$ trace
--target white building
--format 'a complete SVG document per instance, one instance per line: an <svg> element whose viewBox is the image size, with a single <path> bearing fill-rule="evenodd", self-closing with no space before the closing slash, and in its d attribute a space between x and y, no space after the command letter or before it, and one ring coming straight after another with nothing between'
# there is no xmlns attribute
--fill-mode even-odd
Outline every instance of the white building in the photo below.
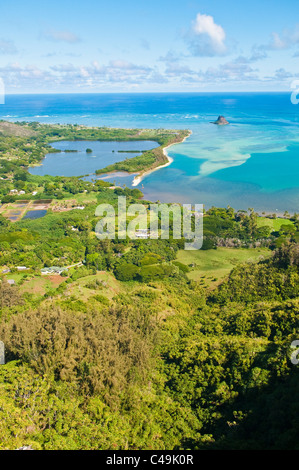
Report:
<svg viewBox="0 0 299 470"><path fill-rule="evenodd" d="M54 275L52 274L60 275L62 272L67 271L67 268L63 267L59 267L53 266L52 267L48 267L44 268L41 269L41 274L44 275Z"/></svg>
<svg viewBox="0 0 299 470"><path fill-rule="evenodd" d="M149 233L148 229L136 229L135 233L135 237L141 239L145 239L149 238Z"/></svg>

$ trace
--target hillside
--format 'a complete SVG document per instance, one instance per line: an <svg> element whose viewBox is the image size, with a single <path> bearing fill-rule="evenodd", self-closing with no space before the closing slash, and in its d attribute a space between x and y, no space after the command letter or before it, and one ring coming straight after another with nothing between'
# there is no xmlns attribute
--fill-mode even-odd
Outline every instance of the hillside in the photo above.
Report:
<svg viewBox="0 0 299 470"><path fill-rule="evenodd" d="M100 219L95 209L101 204L109 204L116 212L117 227L119 196L125 196L128 205L141 204L149 216L150 204L139 190L115 186L104 180L89 181L75 177L32 176L27 171L28 162L38 162L52 138L96 138L102 135L107 139L136 137L135 130L84 129L71 126L40 126L36 122L30 126L39 134L35 137L0 136L1 179L0 250L0 340L5 343L6 364L0 367L0 449L15 449L24 446L44 450L228 449L237 448L298 449L298 372L291 360L291 342L298 339L299 223L297 214L286 214L284 218L262 217L252 209L244 212L233 209L212 207L203 214L203 244L201 250L185 251L185 237L174 237L174 218L169 216L169 239L96 238L96 227ZM33 207L45 208L38 218L25 218ZM13 187L22 190L22 195L9 192Z"/></svg>
<svg viewBox="0 0 299 470"><path fill-rule="evenodd" d="M30 127L22 125L20 125L10 122L4 121L0 121L0 134L6 136L27 137L32 137L36 135L36 132L31 129Z"/></svg>

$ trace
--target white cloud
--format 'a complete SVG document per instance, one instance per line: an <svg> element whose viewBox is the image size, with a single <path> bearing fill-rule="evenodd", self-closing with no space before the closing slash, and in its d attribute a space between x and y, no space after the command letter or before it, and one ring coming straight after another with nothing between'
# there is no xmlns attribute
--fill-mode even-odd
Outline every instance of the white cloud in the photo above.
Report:
<svg viewBox="0 0 299 470"><path fill-rule="evenodd" d="M288 46L288 41L285 39L280 38L279 34L275 32L273 32L272 35L272 40L270 44L270 48L273 49L277 50L286 49Z"/></svg>
<svg viewBox="0 0 299 470"><path fill-rule="evenodd" d="M213 17L206 15L202 15L199 13L196 18L193 28L196 34L200 35L203 34L207 34L216 47L222 48L226 37L225 31L223 29L220 25L215 24Z"/></svg>
<svg viewBox="0 0 299 470"><path fill-rule="evenodd" d="M74 90L85 87L87 89L105 88L109 85L127 87L149 84L166 83L168 79L154 68L142 65L135 64L121 60L115 60L105 64L99 64L96 60L87 65L76 65L69 63L53 65L47 69L42 69L36 66L32 65L23 66L18 63L10 64L4 67L0 68L0 76L5 76L8 88L16 89L20 88L24 89L31 88L56 90L62 87Z"/></svg>
<svg viewBox="0 0 299 470"><path fill-rule="evenodd" d="M208 15L198 13L196 19L193 23L191 32L188 39L190 48L194 55L203 56L212 56L223 55L227 53L227 47L225 43L226 39L226 34L222 26L215 23L214 18Z"/></svg>
<svg viewBox="0 0 299 470"><path fill-rule="evenodd" d="M252 69L249 65L237 59L236 60L221 64L217 67L210 67L204 72L199 72L199 77L208 83L229 82L246 82L251 80L254 81L259 80L257 73L256 75L257 70Z"/></svg>
<svg viewBox="0 0 299 470"><path fill-rule="evenodd" d="M12 41L6 40L2 38L2 40L0 37L0 54L15 54L17 51L16 47Z"/></svg>
<svg viewBox="0 0 299 470"><path fill-rule="evenodd" d="M47 39L53 41L59 42L74 43L80 42L81 39L74 33L66 30L64 31L51 30L49 31L44 32L43 36Z"/></svg>
<svg viewBox="0 0 299 470"><path fill-rule="evenodd" d="M288 80L292 78L295 78L296 74L291 73L287 71L283 68L279 68L281 69L276 70L274 78L280 81Z"/></svg>
<svg viewBox="0 0 299 470"><path fill-rule="evenodd" d="M283 50L291 48L299 44L299 24L292 30L285 30L280 34L274 31L271 35L271 38L268 44L261 45L259 48L261 50Z"/></svg>
<svg viewBox="0 0 299 470"><path fill-rule="evenodd" d="M164 62L166 64L171 64L179 62L181 60L182 56L171 50L167 52L168 53L164 56L160 56L158 59L158 61Z"/></svg>
<svg viewBox="0 0 299 470"><path fill-rule="evenodd" d="M165 74L168 76L181 76L192 75L197 72L192 71L189 66L179 64L173 63L175 64L168 64L168 65L165 70Z"/></svg>

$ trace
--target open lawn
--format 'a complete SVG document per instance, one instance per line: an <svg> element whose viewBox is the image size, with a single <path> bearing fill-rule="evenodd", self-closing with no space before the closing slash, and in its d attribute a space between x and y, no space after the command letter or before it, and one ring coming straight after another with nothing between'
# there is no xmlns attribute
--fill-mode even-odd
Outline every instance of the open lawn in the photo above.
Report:
<svg viewBox="0 0 299 470"><path fill-rule="evenodd" d="M42 296L50 289L55 289L66 279L58 275L48 276L44 276L36 275L25 271L23 272L12 273L8 273L2 278L8 280L14 280L19 287L20 293L28 293L33 294L38 296Z"/></svg>
<svg viewBox="0 0 299 470"><path fill-rule="evenodd" d="M119 293L121 288L121 284L116 280L112 274L105 271L100 271L95 275L91 275L83 277L75 281L68 285L65 294L68 296L74 296L80 298L80 300L87 301L92 297L96 295L100 295L104 296L110 300Z"/></svg>
<svg viewBox="0 0 299 470"><path fill-rule="evenodd" d="M20 292L25 292L33 294L38 296L42 296L50 289L54 289L58 287L65 279L59 275L55 275L51 276L36 276L31 279L31 278L24 280L20 287Z"/></svg>
<svg viewBox="0 0 299 470"><path fill-rule="evenodd" d="M230 272L238 264L246 262L256 262L271 255L271 250L264 248L243 249L219 248L216 250L199 250L195 251L181 250L178 252L177 259L180 262L190 267L190 272L187 274L188 278L197 281L202 281L202 283L213 287L220 283ZM195 265L192 267L189 265Z"/></svg>
<svg viewBox="0 0 299 470"><path fill-rule="evenodd" d="M74 195L74 198L70 199L71 198L66 198L58 200L54 200L52 203L51 209L55 212L61 212L73 210L75 207L97 202L97 193L82 193Z"/></svg>
<svg viewBox="0 0 299 470"><path fill-rule="evenodd" d="M258 217L257 220L257 225L258 227L262 227L266 226L270 228L271 228L272 231L279 231L281 226L284 225L294 225L294 223L288 219L281 218L271 219L264 217Z"/></svg>
<svg viewBox="0 0 299 470"><path fill-rule="evenodd" d="M79 193L74 195L74 198L77 202L79 204L86 203L84 204L97 202L97 194L99 194L95 192L92 192L88 193Z"/></svg>

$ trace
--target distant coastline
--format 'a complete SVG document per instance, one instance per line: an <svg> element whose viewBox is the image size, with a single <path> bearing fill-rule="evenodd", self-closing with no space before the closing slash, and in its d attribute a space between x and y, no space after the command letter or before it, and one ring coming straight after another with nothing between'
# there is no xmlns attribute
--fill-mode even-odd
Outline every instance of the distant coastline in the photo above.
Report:
<svg viewBox="0 0 299 470"><path fill-rule="evenodd" d="M50 95L9 95L4 106L0 106L1 118L21 122L29 121L31 124L22 128L22 132L46 129L52 123L54 127L60 122L63 127L58 129L59 135L45 135L45 141L50 144L58 140L74 140L77 135L85 140L107 140L109 132L123 141L144 138L144 134L139 135L140 129L171 129L176 132L180 129L193 130L188 145L165 150L174 160L168 168L147 178L144 173L169 163L162 149L170 144L170 140L159 141L161 147L136 157L129 153L127 161L120 152L113 156L122 161L95 176L93 170L83 170L80 175L90 173L89 179L108 176L121 186L125 184L130 188L135 177L141 176L141 183L132 188L142 190L148 200L166 202L176 201L184 203L204 202L207 208L229 206L245 210L253 206L256 211L270 213L298 212L299 203L298 174L299 163L298 156L299 143L296 137L298 133L298 106L293 105L287 92L283 93L262 92L258 93L239 92L215 93L186 93L125 94L121 96L121 110L114 94ZM31 155L29 164L30 168L40 162L49 149L43 147L40 157L36 151ZM209 124L221 113L231 125L221 126ZM148 140L155 140L157 133L148 132ZM131 132L120 133L115 126L124 129L131 129ZM9 159L14 157L9 149L4 155ZM127 144L125 148L132 149L139 146ZM101 131L97 130L100 122L104 127ZM70 154L70 161L78 154ZM45 121L38 126L37 121ZM52 158L47 156L45 163ZM184 137L177 135L179 141ZM183 153L177 158L176 153ZM24 152L26 159L29 154ZM71 143L68 148L74 148Z"/></svg>

